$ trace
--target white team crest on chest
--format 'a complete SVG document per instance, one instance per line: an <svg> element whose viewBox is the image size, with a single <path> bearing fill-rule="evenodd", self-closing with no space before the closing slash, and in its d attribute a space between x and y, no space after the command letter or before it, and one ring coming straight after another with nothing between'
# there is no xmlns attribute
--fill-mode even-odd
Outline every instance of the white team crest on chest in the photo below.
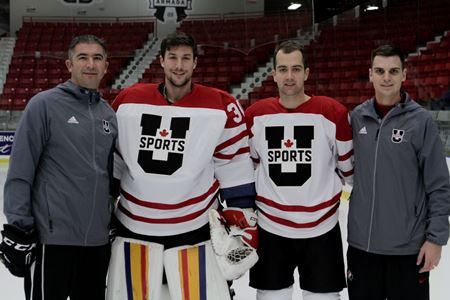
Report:
<svg viewBox="0 0 450 300"><path fill-rule="evenodd" d="M312 152L314 136L314 125L298 125L293 127L275 126L265 126L265 139L267 143L267 160L269 175L273 182L279 186L301 186L311 177L313 152Z"/></svg>
<svg viewBox="0 0 450 300"><path fill-rule="evenodd" d="M405 130L397 129L394 128L392 131L392 135L391 140L393 143L399 143L403 142L403 138L405 133Z"/></svg>
<svg viewBox="0 0 450 300"><path fill-rule="evenodd" d="M168 117L160 115L143 113L141 116L140 125L141 123L141 135L139 139L139 144L138 163L146 173L150 173L164 175L171 175L182 167L186 140L190 127L190 117Z"/></svg>
<svg viewBox="0 0 450 300"><path fill-rule="evenodd" d="M109 122L105 120L102 120L103 125L103 129L105 133L110 134L110 131Z"/></svg>

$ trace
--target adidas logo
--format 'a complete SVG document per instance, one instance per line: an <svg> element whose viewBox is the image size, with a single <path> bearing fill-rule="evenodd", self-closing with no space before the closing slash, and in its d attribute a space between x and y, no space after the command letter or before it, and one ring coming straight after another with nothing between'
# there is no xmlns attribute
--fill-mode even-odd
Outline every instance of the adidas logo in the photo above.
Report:
<svg viewBox="0 0 450 300"><path fill-rule="evenodd" d="M359 134L367 134L367 131L365 126L363 127L359 130Z"/></svg>
<svg viewBox="0 0 450 300"><path fill-rule="evenodd" d="M74 117L76 116L72 116L72 117L68 119L67 123L72 124L79 124L78 120Z"/></svg>

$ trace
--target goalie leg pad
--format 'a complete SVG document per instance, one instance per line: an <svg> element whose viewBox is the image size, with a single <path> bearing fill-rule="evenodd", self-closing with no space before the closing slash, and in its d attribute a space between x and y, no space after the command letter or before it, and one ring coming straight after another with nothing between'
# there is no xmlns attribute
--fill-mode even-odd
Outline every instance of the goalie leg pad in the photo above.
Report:
<svg viewBox="0 0 450 300"><path fill-rule="evenodd" d="M112 250L108 276L107 291L107 300L156 300L160 299L162 283L163 267L163 255L164 247L159 244L127 238L117 237L112 246Z"/></svg>
<svg viewBox="0 0 450 300"><path fill-rule="evenodd" d="M166 283L162 285L161 294L161 296L160 300L171 300L171 299L168 286L167 283Z"/></svg>
<svg viewBox="0 0 450 300"><path fill-rule="evenodd" d="M188 245L174 248L164 251L164 261L165 271L168 283L171 300L230 300L229 287L218 266L209 241L192 246Z"/></svg>

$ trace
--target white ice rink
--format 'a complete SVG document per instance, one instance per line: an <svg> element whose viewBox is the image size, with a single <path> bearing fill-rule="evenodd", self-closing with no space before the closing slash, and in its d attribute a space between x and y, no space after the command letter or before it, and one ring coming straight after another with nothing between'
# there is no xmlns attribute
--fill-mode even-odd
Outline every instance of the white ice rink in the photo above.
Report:
<svg viewBox="0 0 450 300"><path fill-rule="evenodd" d="M430 281L431 289L431 300L450 300L450 247L443 247L442 259L438 268L431 272L431 277ZM10 275L5 267L0 262L0 300L20 300L24 299L23 286L23 280ZM234 300L248 300L255 299L255 290L248 286L248 276L245 276L234 282L233 287L236 293ZM3 187L7 170L7 166L0 166L0 225L6 222L3 212ZM348 206L346 202L342 202L340 209L340 221L343 238L346 242L346 219ZM297 300L302 298L298 286L298 281L296 281L293 299ZM345 289L341 294L342 300L349 300ZM344 241L344 254L347 246ZM450 171L450 159L447 160Z"/></svg>

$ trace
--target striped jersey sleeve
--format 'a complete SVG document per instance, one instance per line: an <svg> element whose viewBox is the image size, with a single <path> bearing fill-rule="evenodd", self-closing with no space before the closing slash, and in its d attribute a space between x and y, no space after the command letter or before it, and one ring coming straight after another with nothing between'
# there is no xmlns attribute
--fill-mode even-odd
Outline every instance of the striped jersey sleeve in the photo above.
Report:
<svg viewBox="0 0 450 300"><path fill-rule="evenodd" d="M353 151L352 130L350 124L350 117L348 113L341 113L337 120L336 125L336 145L338 157L338 161L337 166L340 173L345 182L351 185L353 184Z"/></svg>
<svg viewBox="0 0 450 300"><path fill-rule="evenodd" d="M225 188L254 182L253 168L249 156L248 133L243 110L239 103L230 97L224 96L224 100L225 110L227 118L223 132L215 149L214 157L215 175L221 184L221 188ZM236 174L240 174L239 179Z"/></svg>

